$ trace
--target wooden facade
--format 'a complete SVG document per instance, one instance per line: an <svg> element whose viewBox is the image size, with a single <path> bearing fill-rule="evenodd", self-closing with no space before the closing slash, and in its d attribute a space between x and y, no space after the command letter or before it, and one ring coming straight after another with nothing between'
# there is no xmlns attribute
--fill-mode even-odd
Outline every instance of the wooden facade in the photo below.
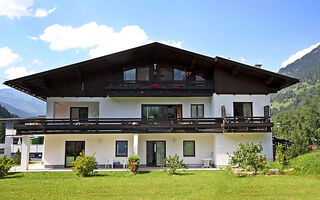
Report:
<svg viewBox="0 0 320 200"><path fill-rule="evenodd" d="M118 96L209 96L214 93L221 94L265 94L274 93L283 88L289 86L298 82L299 80L250 66L219 57L213 58L184 50L157 43L150 44L113 54L94 59L23 77L5 82L4 84L41 99L45 101L47 97L95 97ZM126 83L123 77L124 67L141 67L146 65L150 70L150 76L149 83L144 83L143 88L136 86L143 83L135 83L131 86ZM163 66L183 69L191 74L189 78L178 83L173 81L162 81L155 78L155 66L159 67ZM206 74L205 80L197 81L192 74L198 73L202 72ZM152 88L152 84L157 84L162 86Z"/></svg>

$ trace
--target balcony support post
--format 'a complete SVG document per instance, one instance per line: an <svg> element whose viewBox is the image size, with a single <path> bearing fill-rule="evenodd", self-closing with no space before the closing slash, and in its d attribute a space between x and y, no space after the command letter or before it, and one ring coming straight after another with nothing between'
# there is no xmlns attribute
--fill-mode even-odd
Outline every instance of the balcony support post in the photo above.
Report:
<svg viewBox="0 0 320 200"><path fill-rule="evenodd" d="M133 155L138 155L138 143L139 135L136 133L135 132L133 139Z"/></svg>
<svg viewBox="0 0 320 200"><path fill-rule="evenodd" d="M30 136L28 135L23 135L22 138L21 156L21 169L24 170L28 170L29 166L29 162L30 146Z"/></svg>

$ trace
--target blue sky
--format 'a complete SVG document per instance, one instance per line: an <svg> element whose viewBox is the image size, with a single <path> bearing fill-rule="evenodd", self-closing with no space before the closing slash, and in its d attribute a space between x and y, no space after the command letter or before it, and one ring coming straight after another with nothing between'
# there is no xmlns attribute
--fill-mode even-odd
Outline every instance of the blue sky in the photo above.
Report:
<svg viewBox="0 0 320 200"><path fill-rule="evenodd" d="M122 50L154 41L158 41L206 55L214 56L219 55L249 64L262 63L265 70L278 71L284 61L299 51L307 48L320 42L320 1L245 1L176 1L172 0L152 1L92 1L80 0L74 1L34 0L0 0L0 80L13 78L53 68ZM308 49L292 57L291 61L308 51Z"/></svg>

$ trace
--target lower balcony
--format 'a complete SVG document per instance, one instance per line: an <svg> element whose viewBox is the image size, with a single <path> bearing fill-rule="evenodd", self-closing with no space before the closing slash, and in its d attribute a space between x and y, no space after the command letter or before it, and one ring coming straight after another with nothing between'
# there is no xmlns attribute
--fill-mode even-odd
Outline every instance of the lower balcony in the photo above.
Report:
<svg viewBox="0 0 320 200"><path fill-rule="evenodd" d="M187 118L158 120L152 119L130 118L91 118L83 120L75 119L49 119L43 118L23 119L16 121L14 127L17 131L17 135L28 135L61 134L105 134L112 133L110 134L119 133L221 133L244 132L270 132L273 125L269 118L263 117L227 117L225 118Z"/></svg>

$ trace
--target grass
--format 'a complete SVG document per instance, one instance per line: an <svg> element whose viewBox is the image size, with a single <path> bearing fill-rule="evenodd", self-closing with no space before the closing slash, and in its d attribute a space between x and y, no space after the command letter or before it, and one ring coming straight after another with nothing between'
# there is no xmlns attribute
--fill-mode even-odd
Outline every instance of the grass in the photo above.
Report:
<svg viewBox="0 0 320 200"><path fill-rule="evenodd" d="M288 166L296 169L296 174L301 174L316 175L320 175L320 152L315 152L317 153L310 153L299 156L291 160L290 161L290 166Z"/></svg>
<svg viewBox="0 0 320 200"><path fill-rule="evenodd" d="M154 171L150 172L143 172L136 175L132 175L127 172L99 172L97 176L86 178L76 177L72 172L40 172L18 173L9 175L6 179L0 179L0 199L317 199L320 195L320 176L260 176L239 178L228 175L223 171L187 171L183 172L179 175L170 176L160 171Z"/></svg>

